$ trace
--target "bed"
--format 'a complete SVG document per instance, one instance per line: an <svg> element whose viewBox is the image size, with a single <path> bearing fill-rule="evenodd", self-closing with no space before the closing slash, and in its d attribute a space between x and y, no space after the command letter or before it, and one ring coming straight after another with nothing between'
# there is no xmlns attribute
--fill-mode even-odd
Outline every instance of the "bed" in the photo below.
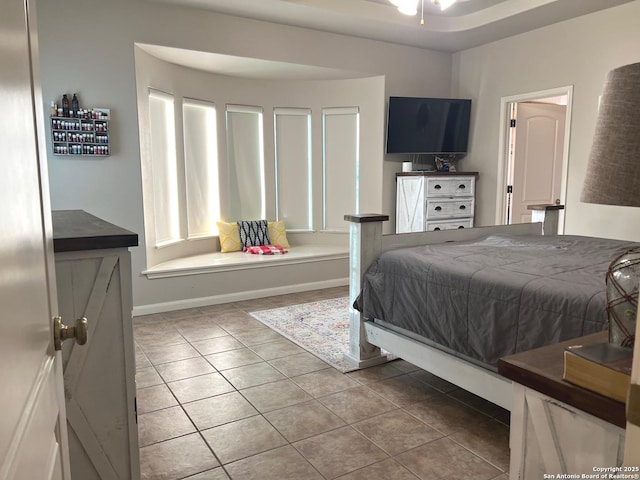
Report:
<svg viewBox="0 0 640 480"><path fill-rule="evenodd" d="M346 358L362 367L385 361L381 348L507 409L511 407L511 383L496 373L497 360L504 356L607 329L607 323L604 305L604 279L607 267L613 257L638 244L630 242L575 236L542 235L541 223L467 229L460 231L391 235L381 235L382 215L347 216L351 223L351 263L350 294L355 307L351 313L350 351Z"/></svg>

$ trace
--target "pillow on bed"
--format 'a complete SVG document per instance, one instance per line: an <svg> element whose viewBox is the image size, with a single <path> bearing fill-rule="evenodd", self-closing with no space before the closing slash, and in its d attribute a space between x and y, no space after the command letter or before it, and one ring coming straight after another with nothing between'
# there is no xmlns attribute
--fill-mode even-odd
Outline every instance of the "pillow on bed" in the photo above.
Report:
<svg viewBox="0 0 640 480"><path fill-rule="evenodd" d="M277 221L268 221L268 232L271 243L273 245L282 247L286 249L290 248L286 234L285 225L283 220Z"/></svg>
<svg viewBox="0 0 640 480"><path fill-rule="evenodd" d="M253 246L267 245L271 244L268 232L268 224L267 220L253 220L251 221L238 221L237 223L240 235L241 247L244 251L245 247Z"/></svg>
<svg viewBox="0 0 640 480"><path fill-rule="evenodd" d="M220 244L222 253L241 251L242 249L239 230L237 222L232 223L217 221L216 223L218 228Z"/></svg>

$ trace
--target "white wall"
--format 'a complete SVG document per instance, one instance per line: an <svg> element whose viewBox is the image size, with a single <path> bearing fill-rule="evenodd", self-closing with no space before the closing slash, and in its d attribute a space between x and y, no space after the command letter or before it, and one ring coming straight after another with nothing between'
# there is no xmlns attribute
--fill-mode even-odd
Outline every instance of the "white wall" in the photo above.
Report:
<svg viewBox="0 0 640 480"><path fill-rule="evenodd" d="M60 0L55 2L39 0L37 5L43 94L46 111L51 100L59 99L62 93L78 92L82 105L112 108L112 156L107 159L58 157L49 155L51 201L53 209L83 209L106 220L138 233L144 243L144 235L134 53L136 42L361 72L371 76L385 75L385 96L449 96L451 86L451 56L444 53L215 14L211 12L148 3L143 0ZM145 266L143 246L133 249L134 305L139 306L175 299L198 298L220 288L230 291L243 289L242 281L232 275L215 277L215 282L205 275L151 282L139 274ZM377 192L378 186L367 186L370 198L382 198L382 213L393 214L395 207L395 173L401 170L401 163L380 161L374 160L376 170L382 165L382 192ZM293 284L306 282L311 273L298 268L288 280ZM382 139L376 136L368 140L379 145ZM386 231L393 231L394 225L390 222Z"/></svg>
<svg viewBox="0 0 640 480"><path fill-rule="evenodd" d="M463 161L463 169L481 172L477 188L476 217L477 225L494 224L497 192L500 102L502 97L573 85L573 108L565 218L565 233L635 240L640 240L640 208L607 206L580 203L580 196L596 120L598 99L608 70L622 65L640 61L640 1L627 4L458 53L453 56L454 95L473 98L473 107L469 155Z"/></svg>

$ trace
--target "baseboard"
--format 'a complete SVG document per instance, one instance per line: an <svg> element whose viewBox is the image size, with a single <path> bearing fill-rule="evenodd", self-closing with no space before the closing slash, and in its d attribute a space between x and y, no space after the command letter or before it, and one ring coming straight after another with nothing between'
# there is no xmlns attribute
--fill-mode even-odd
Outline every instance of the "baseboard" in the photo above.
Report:
<svg viewBox="0 0 640 480"><path fill-rule="evenodd" d="M337 279L314 282L248 291L237 292L213 296L188 299L138 306L134 306L133 311L133 317L178 310L247 300L294 293L349 285L349 278L342 278Z"/></svg>

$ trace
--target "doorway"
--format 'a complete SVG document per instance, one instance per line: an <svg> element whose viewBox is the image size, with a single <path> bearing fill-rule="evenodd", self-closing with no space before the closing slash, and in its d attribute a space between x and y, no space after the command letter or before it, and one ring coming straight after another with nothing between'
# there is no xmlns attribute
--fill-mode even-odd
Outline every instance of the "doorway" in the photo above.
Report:
<svg viewBox="0 0 640 480"><path fill-rule="evenodd" d="M571 86L501 98L501 119L496 224L526 223L531 221L531 205L565 204L566 194L567 172L572 96L572 86ZM564 215L560 215L559 233L564 232Z"/></svg>

